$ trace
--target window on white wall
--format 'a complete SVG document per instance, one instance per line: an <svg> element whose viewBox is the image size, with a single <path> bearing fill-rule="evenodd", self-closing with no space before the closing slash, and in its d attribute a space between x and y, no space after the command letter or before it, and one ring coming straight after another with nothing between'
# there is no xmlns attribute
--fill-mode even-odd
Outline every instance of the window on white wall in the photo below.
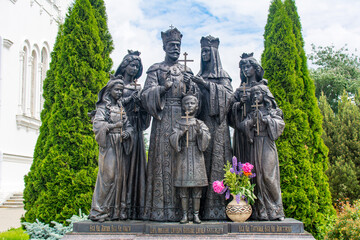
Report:
<svg viewBox="0 0 360 240"><path fill-rule="evenodd" d="M48 69L48 53L45 47L43 47L41 51L41 68L40 85L40 111L42 110L44 102L43 93L43 86L46 75L46 73Z"/></svg>
<svg viewBox="0 0 360 240"><path fill-rule="evenodd" d="M21 74L20 72L21 80L21 97L20 101L21 113L25 113L26 109L26 82L27 70L27 66L28 50L26 46L24 46L23 50L20 54Z"/></svg>
<svg viewBox="0 0 360 240"><path fill-rule="evenodd" d="M36 100L37 96L36 92L37 86L37 54L35 50L33 50L32 53L31 73L31 77L30 100L30 111L31 117L35 117L36 115Z"/></svg>
<svg viewBox="0 0 360 240"><path fill-rule="evenodd" d="M23 128L38 130L41 124L40 117L40 107L41 101L40 96L41 88L40 84L42 72L42 57L41 52L35 43L34 48L30 48L30 42L26 40L20 52L20 76L19 89L20 87L19 96L19 109L16 118L18 128L25 127Z"/></svg>

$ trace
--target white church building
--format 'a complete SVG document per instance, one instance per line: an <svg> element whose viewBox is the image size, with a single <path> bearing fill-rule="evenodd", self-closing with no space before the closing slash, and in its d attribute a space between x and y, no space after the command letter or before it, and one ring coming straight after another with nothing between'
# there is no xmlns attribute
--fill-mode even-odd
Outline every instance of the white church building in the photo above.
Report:
<svg viewBox="0 0 360 240"><path fill-rule="evenodd" d="M56 37L59 23L63 22L67 8L72 0L0 0L0 7L0 204L13 193L24 191L24 177L28 172L32 163L34 150L41 124L40 115L43 103L42 92L42 86L49 66L50 56Z"/></svg>

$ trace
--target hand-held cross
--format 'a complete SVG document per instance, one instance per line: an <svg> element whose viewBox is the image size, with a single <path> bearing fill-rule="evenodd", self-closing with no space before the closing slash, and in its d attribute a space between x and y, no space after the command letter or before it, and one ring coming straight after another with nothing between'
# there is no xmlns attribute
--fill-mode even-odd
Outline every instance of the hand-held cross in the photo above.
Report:
<svg viewBox="0 0 360 240"><path fill-rule="evenodd" d="M243 95L246 95L246 89L249 89L246 87L246 83L245 82L241 85L240 89L243 90ZM243 108L243 115L245 118L247 114L246 111L246 103L244 103Z"/></svg>
<svg viewBox="0 0 360 240"><path fill-rule="evenodd" d="M185 113L186 116L184 116L180 117L186 119L186 126L189 127L189 122L187 121L191 118L194 118L191 116L189 116L189 112L187 110ZM188 148L189 134L189 128L186 133L187 146Z"/></svg>
<svg viewBox="0 0 360 240"><path fill-rule="evenodd" d="M120 117L122 122L123 120L123 114L127 113L125 112L122 105L120 105ZM122 128L124 127L121 127L120 130L120 142L122 142Z"/></svg>
<svg viewBox="0 0 360 240"><path fill-rule="evenodd" d="M184 54L184 60L177 60L180 62L184 62L185 70L186 73L187 66L187 62L194 62L194 60L189 60L187 59L188 53L186 52L184 52L183 56ZM184 93L186 93L186 86L184 83Z"/></svg>
<svg viewBox="0 0 360 240"><path fill-rule="evenodd" d="M258 100L256 98L255 103L255 105L251 105L251 107L255 107L257 121L256 126L257 124L257 134L259 137L259 107L264 105L262 104L258 104Z"/></svg>

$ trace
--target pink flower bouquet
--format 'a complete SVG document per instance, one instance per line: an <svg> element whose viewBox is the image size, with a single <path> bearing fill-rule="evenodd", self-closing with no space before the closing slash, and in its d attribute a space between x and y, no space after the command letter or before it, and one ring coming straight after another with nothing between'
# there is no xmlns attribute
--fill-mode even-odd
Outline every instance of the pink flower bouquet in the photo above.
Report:
<svg viewBox="0 0 360 240"><path fill-rule="evenodd" d="M225 194L225 198L227 199L230 197L230 193L234 195L238 203L240 202L240 199L243 199L250 204L253 204L256 198L254 191L255 184L251 184L250 179L256 176L256 174L252 172L254 166L248 162L243 164L239 162L236 157L233 157L232 164L227 163L224 168L225 172L223 181L214 181L212 186L214 191L219 194Z"/></svg>

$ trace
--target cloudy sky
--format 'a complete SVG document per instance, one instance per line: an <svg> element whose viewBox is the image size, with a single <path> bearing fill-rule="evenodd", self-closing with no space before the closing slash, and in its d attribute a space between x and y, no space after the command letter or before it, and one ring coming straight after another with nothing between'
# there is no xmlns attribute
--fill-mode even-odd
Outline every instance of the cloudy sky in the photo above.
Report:
<svg viewBox="0 0 360 240"><path fill-rule="evenodd" d="M104 0L107 8L109 30L112 35L115 48L111 56L114 62L113 68L117 68L128 49L140 50L145 70L154 63L162 61L164 57L160 32L169 29L170 24L176 27L183 33L182 52L186 51L194 62L189 64L195 74L199 71L200 59L200 40L202 36L212 35L220 38L220 45L219 50L224 69L228 72L233 79L233 88L240 84L238 64L242 52L253 52L258 60L263 50L263 35L267 17L270 0L180 0ZM349 50L353 51L360 46L360 19L359 15L360 5L360 0L297 0L296 2L301 21L306 53L311 53L311 44L325 46L334 44L338 49L347 43ZM145 71L140 80L140 84L146 79Z"/></svg>

